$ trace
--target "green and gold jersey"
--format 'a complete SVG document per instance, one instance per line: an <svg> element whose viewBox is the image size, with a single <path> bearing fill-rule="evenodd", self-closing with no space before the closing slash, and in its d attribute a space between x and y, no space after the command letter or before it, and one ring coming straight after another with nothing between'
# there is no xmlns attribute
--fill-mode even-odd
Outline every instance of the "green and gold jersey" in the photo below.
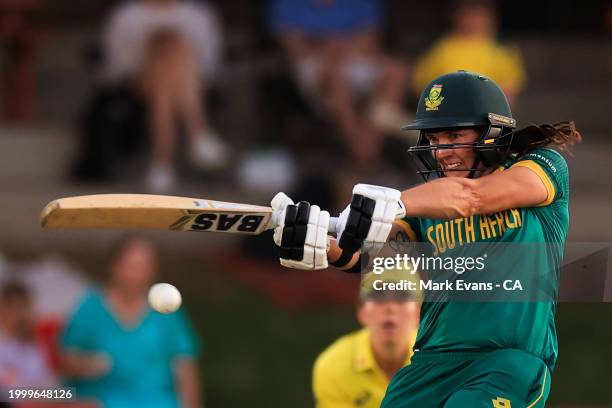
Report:
<svg viewBox="0 0 612 408"><path fill-rule="evenodd" d="M421 312L421 323L414 350L450 350L516 348L541 358L552 369L555 365L557 354L557 342L554 321L560 269L563 255L563 247L569 227L569 184L567 163L559 153L550 149L536 149L506 163L502 169L518 166L527 167L536 173L546 187L548 194L546 200L536 207L511 209L488 215L478 215L451 220L420 219L407 217L400 223L411 240L427 243L429 257L464 256L477 247L480 254L488 252L489 260L495 259L488 276L492 279L535 279L547 296L533 297L519 301L511 301L502 297L491 301L474 300L450 301L426 295ZM455 279L470 280L470 273L461 274L453 273Z"/></svg>

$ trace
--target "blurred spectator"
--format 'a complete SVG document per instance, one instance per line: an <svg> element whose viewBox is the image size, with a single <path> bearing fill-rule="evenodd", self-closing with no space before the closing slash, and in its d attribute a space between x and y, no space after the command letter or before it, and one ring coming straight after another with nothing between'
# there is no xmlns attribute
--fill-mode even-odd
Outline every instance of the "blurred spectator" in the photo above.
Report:
<svg viewBox="0 0 612 408"><path fill-rule="evenodd" d="M450 32L437 41L417 63L414 80L415 92L420 93L427 84L435 78L446 73L458 70L464 70L478 72L491 78L503 89L512 106L525 83L525 73L521 55L518 47L500 42L497 38L497 20L495 3L491 0L456 0L454 6L451 17L452 26Z"/></svg>
<svg viewBox="0 0 612 408"><path fill-rule="evenodd" d="M419 305L420 293L416 291L405 291L375 290L375 281L400 282L406 279L414 281L414 275L398 270L389 270L380 275L367 273L362 280L357 311L357 317L363 328L356 332L346 335L335 342L320 354L315 363L313 373L313 390L317 408L352 407L379 407L389 382L396 372L410 362L419 323Z"/></svg>
<svg viewBox="0 0 612 408"><path fill-rule="evenodd" d="M380 38L383 20L383 7L378 0L273 0L271 4L270 17L272 28L290 61L295 79L301 91L314 107L331 115L348 149L360 165L372 165L378 157L383 133L390 129L397 131L406 120L401 104L404 93L407 69L403 64L389 55L382 49ZM363 105L365 96L365 115L357 107Z"/></svg>
<svg viewBox="0 0 612 408"><path fill-rule="evenodd" d="M15 282L6 282L0 290L0 386L5 387L18 387L51 386L54 380L50 370L45 361L43 349L37 342L31 294L25 285Z"/></svg>
<svg viewBox="0 0 612 408"><path fill-rule="evenodd" d="M111 259L110 281L106 287L94 290L84 298L67 325L63 338L64 360L64 372L70 380L69 385L76 386L78 397L100 401L105 407L202 407L199 373L196 361L198 354L198 342L185 314L180 311L166 315L152 311L147 305L147 293L157 274L158 266L156 251L151 242L138 238L130 237L119 243Z"/></svg>
<svg viewBox="0 0 612 408"><path fill-rule="evenodd" d="M0 42L6 62L2 68L2 119L13 122L32 122L38 118L38 102L36 72L41 49L47 34L45 29L33 21L37 11L42 5L42 0L0 0Z"/></svg>
<svg viewBox="0 0 612 408"><path fill-rule="evenodd" d="M106 25L104 36L105 74L110 83L127 84L136 96L145 100L148 109L149 123L152 139L152 156L147 178L148 187L155 192L169 190L173 182L173 161L179 122L188 135L190 158L194 165L204 168L215 168L224 164L228 155L228 148L212 128L207 117L205 103L201 97L201 91L216 80L220 71L222 35L216 13L210 5L177 0L128 0L115 9Z"/></svg>

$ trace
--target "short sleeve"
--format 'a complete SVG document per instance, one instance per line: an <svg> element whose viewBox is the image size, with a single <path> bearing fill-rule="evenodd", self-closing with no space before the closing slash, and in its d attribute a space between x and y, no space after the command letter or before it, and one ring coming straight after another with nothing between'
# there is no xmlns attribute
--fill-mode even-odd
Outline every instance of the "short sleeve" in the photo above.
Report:
<svg viewBox="0 0 612 408"><path fill-rule="evenodd" d="M172 318L169 324L169 333L171 333L170 340L170 353L172 357L192 357L196 358L200 355L201 347L190 320L184 311L182 310L167 316Z"/></svg>
<svg viewBox="0 0 612 408"><path fill-rule="evenodd" d="M73 349L83 351L90 351L94 350L95 334L96 327L94 322L98 321L96 303L96 294L92 292L85 296L69 319L63 333L61 340L62 349Z"/></svg>
<svg viewBox="0 0 612 408"><path fill-rule="evenodd" d="M420 233L420 227L419 220L414 217L404 217L403 219L395 221L395 224L400 227L403 232L407 235L411 242L422 242L422 237Z"/></svg>
<svg viewBox="0 0 612 408"><path fill-rule="evenodd" d="M547 192L547 197L545 201L537 206L547 206L559 199L563 199L567 200L569 191L568 169L566 160L557 151L550 149L543 148L534 150L525 154L514 164L510 167L527 167L536 173L546 188Z"/></svg>

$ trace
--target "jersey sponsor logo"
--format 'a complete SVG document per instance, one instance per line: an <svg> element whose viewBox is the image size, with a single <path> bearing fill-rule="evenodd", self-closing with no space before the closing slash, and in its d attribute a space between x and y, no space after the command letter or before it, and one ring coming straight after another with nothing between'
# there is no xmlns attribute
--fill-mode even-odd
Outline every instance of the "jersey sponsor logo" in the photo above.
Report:
<svg viewBox="0 0 612 408"><path fill-rule="evenodd" d="M511 408L511 401L507 399L499 397L495 399L492 399L493 408Z"/></svg>
<svg viewBox="0 0 612 408"><path fill-rule="evenodd" d="M440 222L427 228L426 232L427 240L434 246L433 257L453 249L458 245L461 246L475 242L503 236L508 229L514 229L522 227L522 221L520 211L516 209L512 209L488 215L473 216Z"/></svg>
<svg viewBox="0 0 612 408"><path fill-rule="evenodd" d="M257 233L266 217L262 215L231 213L203 213L201 214L187 214L172 225L171 229L178 230L206 231L240 233Z"/></svg>
<svg viewBox="0 0 612 408"><path fill-rule="evenodd" d="M538 159L542 162L544 162L553 173L557 173L557 169L549 158L537 153L530 153L525 156L525 158L533 158Z"/></svg>
<svg viewBox="0 0 612 408"><path fill-rule="evenodd" d="M429 111L434 110L438 110L439 105L441 104L444 99L441 95L442 90L443 86L442 84L434 84L430 90L428 95L425 99L426 110Z"/></svg>

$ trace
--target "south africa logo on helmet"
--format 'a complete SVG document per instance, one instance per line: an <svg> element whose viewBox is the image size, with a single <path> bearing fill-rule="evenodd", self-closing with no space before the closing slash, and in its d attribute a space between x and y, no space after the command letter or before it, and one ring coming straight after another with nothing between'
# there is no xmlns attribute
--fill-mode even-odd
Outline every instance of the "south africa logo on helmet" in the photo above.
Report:
<svg viewBox="0 0 612 408"><path fill-rule="evenodd" d="M424 89L420 97L414 120L402 128L408 130L421 130L459 128L465 128L490 125L494 123L514 128L514 121L508 101L502 90L492 79L478 73L461 70L442 75L432 80ZM492 120L492 114L495 118L506 117L508 123Z"/></svg>
<svg viewBox="0 0 612 408"><path fill-rule="evenodd" d="M439 106L445 98L441 96L443 85L441 84L434 84L430 89L428 96L425 99L425 109L428 111L434 110L438 110Z"/></svg>

